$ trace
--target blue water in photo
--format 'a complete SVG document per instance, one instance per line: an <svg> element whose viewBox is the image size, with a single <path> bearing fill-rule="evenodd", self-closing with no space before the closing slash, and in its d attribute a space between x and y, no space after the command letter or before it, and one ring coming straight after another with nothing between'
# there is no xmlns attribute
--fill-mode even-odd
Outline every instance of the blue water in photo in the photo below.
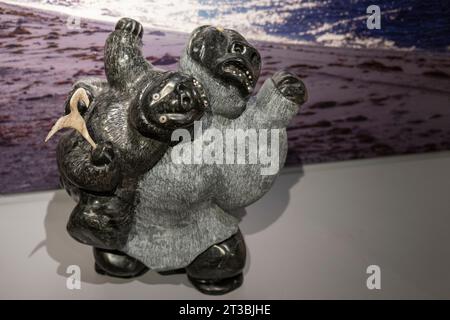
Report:
<svg viewBox="0 0 450 320"><path fill-rule="evenodd" d="M390 0L381 1L367 0L316 0L312 1L290 0L166 0L131 0L125 1L103 0L23 0L21 1L6 1L18 4L41 7L90 18L115 21L118 17L125 16L134 17L146 25L162 29L185 32L189 32L197 26L205 24L217 25L238 30L247 37L253 39L280 42L306 43L329 46L366 48L419 49L435 51L450 51L450 1ZM366 25L368 15L366 11L368 6L375 4L381 8L381 30L369 30Z"/></svg>

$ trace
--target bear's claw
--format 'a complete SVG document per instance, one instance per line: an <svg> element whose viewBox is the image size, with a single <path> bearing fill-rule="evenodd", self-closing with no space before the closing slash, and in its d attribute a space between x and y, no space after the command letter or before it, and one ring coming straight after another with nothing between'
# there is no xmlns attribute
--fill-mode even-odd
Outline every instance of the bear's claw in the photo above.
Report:
<svg viewBox="0 0 450 320"><path fill-rule="evenodd" d="M115 27L115 30L123 30L131 33L141 39L142 39L143 33L143 27L138 21L128 18L121 18L117 23Z"/></svg>
<svg viewBox="0 0 450 320"><path fill-rule="evenodd" d="M307 93L306 88L304 84L300 79L300 78L293 74L289 72L285 71L279 71L273 75L272 78L276 87L281 93L285 97L290 100L298 104L303 104L307 99Z"/></svg>

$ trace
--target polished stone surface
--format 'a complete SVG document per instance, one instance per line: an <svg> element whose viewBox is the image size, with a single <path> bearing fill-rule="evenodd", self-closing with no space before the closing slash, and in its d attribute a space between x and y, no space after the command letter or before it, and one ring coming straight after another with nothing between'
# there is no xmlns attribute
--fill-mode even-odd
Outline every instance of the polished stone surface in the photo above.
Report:
<svg viewBox="0 0 450 320"><path fill-rule="evenodd" d="M148 271L147 267L137 260L126 255L116 250L108 250L97 248L93 248L94 255L95 261L95 269L98 274L121 278L132 278L137 277L144 274Z"/></svg>

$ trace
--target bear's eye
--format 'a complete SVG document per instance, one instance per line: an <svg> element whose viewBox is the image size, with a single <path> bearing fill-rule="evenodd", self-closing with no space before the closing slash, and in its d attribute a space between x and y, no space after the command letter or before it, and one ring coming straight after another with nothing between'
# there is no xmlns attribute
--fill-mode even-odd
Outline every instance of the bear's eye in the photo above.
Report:
<svg viewBox="0 0 450 320"><path fill-rule="evenodd" d="M242 43L236 42L232 44L231 51L233 53L244 54L246 50L246 48Z"/></svg>
<svg viewBox="0 0 450 320"><path fill-rule="evenodd" d="M165 115L161 115L159 118L159 122L163 124L167 122L168 119L167 118Z"/></svg>

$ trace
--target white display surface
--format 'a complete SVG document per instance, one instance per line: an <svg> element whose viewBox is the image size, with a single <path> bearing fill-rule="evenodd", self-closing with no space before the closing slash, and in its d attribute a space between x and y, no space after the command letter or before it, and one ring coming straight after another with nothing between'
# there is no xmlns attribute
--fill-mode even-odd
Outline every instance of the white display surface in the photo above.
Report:
<svg viewBox="0 0 450 320"><path fill-rule="evenodd" d="M123 280L97 275L93 269L94 262L91 249L71 239L64 228L74 203L62 190L0 197L0 298L79 299L195 299L210 298L243 299L418 298L450 298L450 152L432 154L346 162L307 166L300 170L285 170L272 189L263 199L246 209L241 226L249 250L243 287L224 296L210 297L197 292L189 283L185 275L163 276L151 271L137 279ZM366 267L377 264L381 269L381 290L369 290L366 285ZM66 289L68 265L79 265L81 269L81 290Z"/></svg>

